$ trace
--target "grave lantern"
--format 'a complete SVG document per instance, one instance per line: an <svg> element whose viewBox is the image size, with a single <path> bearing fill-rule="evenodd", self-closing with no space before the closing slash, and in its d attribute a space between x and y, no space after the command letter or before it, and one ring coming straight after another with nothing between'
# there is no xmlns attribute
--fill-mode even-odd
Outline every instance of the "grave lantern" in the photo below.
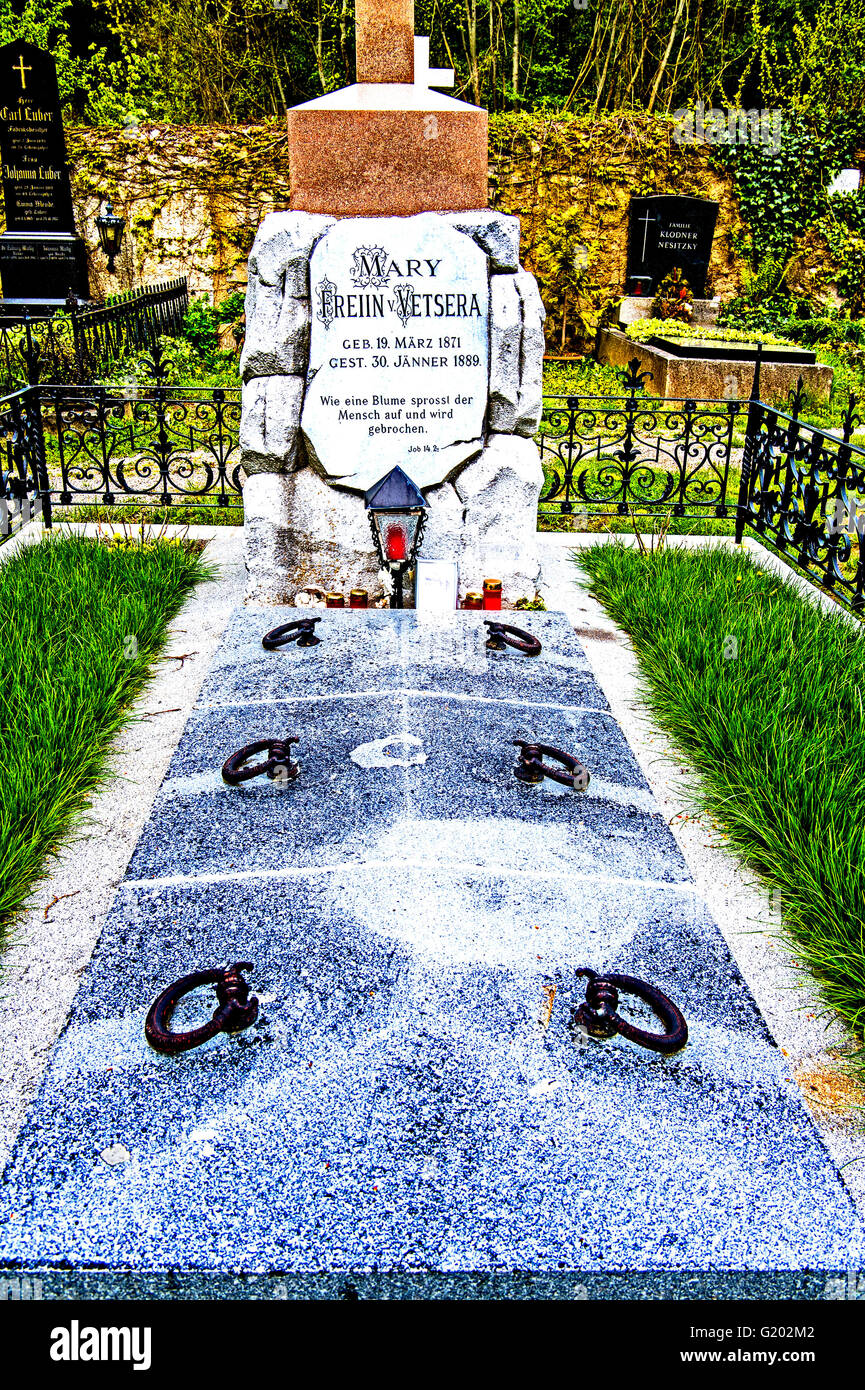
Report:
<svg viewBox="0 0 865 1390"><path fill-rule="evenodd" d="M418 488L400 467L396 466L365 493L365 505L369 514L372 533L380 563L391 572L394 583L390 604L392 608L402 608L402 582L405 571L413 566L422 535L428 506Z"/></svg>
<svg viewBox="0 0 865 1390"><path fill-rule="evenodd" d="M105 212L97 216L95 220L98 229L101 247L108 259L108 270L111 274L115 273L115 259L119 254L125 227L125 219L115 214L111 202L107 200Z"/></svg>

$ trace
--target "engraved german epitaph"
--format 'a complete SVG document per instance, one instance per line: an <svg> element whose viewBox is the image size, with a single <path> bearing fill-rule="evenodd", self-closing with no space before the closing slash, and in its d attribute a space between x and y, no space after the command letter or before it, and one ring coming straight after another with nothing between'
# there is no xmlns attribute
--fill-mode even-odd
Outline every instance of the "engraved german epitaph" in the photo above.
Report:
<svg viewBox="0 0 865 1390"><path fill-rule="evenodd" d="M6 228L0 239L0 276L5 307L45 306L62 305L71 289L82 298L89 297L84 241L76 236L55 65L52 55L19 39L0 48L0 157Z"/></svg>
<svg viewBox="0 0 865 1390"><path fill-rule="evenodd" d="M655 293L660 283L674 266L680 266L695 298L703 298L706 293L706 282L719 204L710 200L674 195L657 196L632 198L630 203L627 281L627 293Z"/></svg>
<svg viewBox="0 0 865 1390"><path fill-rule="evenodd" d="M375 219L376 241L369 240L369 219L346 219L331 227L316 246L310 262L311 348L302 426L310 459L329 477L355 489L366 489L396 462L406 467L419 487L439 483L449 470L482 448L489 376L489 259L477 244L429 213L407 219Z"/></svg>

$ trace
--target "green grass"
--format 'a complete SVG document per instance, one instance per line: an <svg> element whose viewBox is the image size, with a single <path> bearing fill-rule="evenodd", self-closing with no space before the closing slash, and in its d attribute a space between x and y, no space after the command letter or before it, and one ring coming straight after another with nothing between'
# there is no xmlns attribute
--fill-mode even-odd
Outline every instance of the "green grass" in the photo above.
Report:
<svg viewBox="0 0 865 1390"><path fill-rule="evenodd" d="M649 555L612 543L582 551L576 560L607 612L631 635L639 660L644 694L650 710L697 772L696 800L729 836L729 845L781 895L783 922L820 984L826 1002L849 1022L861 1044L865 1015L865 626L822 611L799 596L790 583L758 569L743 552L713 547L706 553L664 549Z"/></svg>
<svg viewBox="0 0 865 1390"><path fill-rule="evenodd" d="M35 880L46 872L46 860L67 839L91 792L103 781L112 738L123 724L126 709L144 685L165 642L166 626L195 584L211 572L200 556L185 546L159 541L117 549L75 536L55 536L23 548L0 566L0 861L0 943L5 939L11 919L26 901Z"/></svg>
<svg viewBox="0 0 865 1390"><path fill-rule="evenodd" d="M129 527L139 527L143 522L146 527L184 525L221 526L243 526L243 505L223 507L212 505L199 506L180 504L164 507L152 505L142 506L133 502L111 506L99 504L89 504L70 506L55 505L52 509L52 519L57 522L88 523L101 522L122 523Z"/></svg>

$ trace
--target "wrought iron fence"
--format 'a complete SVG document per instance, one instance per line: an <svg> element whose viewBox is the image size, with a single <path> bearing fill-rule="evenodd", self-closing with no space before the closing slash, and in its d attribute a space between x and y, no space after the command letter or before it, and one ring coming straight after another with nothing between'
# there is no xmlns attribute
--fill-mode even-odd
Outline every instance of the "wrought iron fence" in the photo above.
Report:
<svg viewBox="0 0 865 1390"><path fill-rule="evenodd" d="M642 386L650 374L639 371L639 362L633 359L622 379L627 394L615 397L545 396L541 428L537 438L546 477L538 508L541 519L575 516L628 516L633 510L648 511L663 509L677 516L726 518L731 514L730 495L735 496L747 422L748 400L663 399L642 395Z"/></svg>
<svg viewBox="0 0 865 1390"><path fill-rule="evenodd" d="M750 401L671 401L642 396L638 363L629 364L625 397L546 397L540 442L546 478L540 501L541 519L587 514L605 516L660 509L680 518L734 518L738 541L750 529L810 578L857 613L865 613L865 450L852 442L861 420L852 396L839 432L818 429L801 421L802 382L793 394L789 415L759 400L759 358ZM144 387L123 390L56 384L32 385L0 400L0 495L5 533L38 511L49 526L54 506L108 505L225 507L240 504L243 480L239 440L240 389L168 387L158 341L152 355L153 378Z"/></svg>
<svg viewBox="0 0 865 1390"><path fill-rule="evenodd" d="M0 538L7 536L27 522L41 515L46 525L51 526L51 492L45 461L44 440L38 402L34 397L32 388L26 388L0 401Z"/></svg>
<svg viewBox="0 0 865 1390"><path fill-rule="evenodd" d="M154 378L141 387L116 390L108 387L49 384L30 386L0 401L0 496L6 501L5 534L40 507L46 524L51 525L52 507L129 505L138 508L184 506L223 508L240 502L243 478L239 447L240 388L195 388L167 386L158 341L150 357Z"/></svg>
<svg viewBox="0 0 865 1390"><path fill-rule="evenodd" d="M792 396L790 413L781 413L752 395L737 510L736 540L741 541L747 526L810 579L858 614L865 614L865 450L851 442L853 433L864 421L856 412L857 400L852 394L839 432L831 432L813 427L799 420L802 404L802 379Z"/></svg>
<svg viewBox="0 0 865 1390"><path fill-rule="evenodd" d="M45 381L58 384L86 384L131 351L151 347L161 335L179 336L189 302L187 279L181 278L124 292L95 308L81 307L72 295L65 311L51 319L34 320L27 316L0 319L0 387L8 390Z"/></svg>

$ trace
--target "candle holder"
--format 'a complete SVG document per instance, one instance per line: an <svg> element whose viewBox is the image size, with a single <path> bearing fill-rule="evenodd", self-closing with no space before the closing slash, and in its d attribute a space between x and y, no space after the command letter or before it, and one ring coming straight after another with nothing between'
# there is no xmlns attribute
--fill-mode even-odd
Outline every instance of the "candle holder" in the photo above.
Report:
<svg viewBox="0 0 865 1390"><path fill-rule="evenodd" d="M401 608L403 604L403 577L407 569L413 566L422 536L428 505L416 485L399 466L395 466L388 474L366 492L365 501L377 554L382 567L388 569L393 579L393 590L390 601L391 608Z"/></svg>

